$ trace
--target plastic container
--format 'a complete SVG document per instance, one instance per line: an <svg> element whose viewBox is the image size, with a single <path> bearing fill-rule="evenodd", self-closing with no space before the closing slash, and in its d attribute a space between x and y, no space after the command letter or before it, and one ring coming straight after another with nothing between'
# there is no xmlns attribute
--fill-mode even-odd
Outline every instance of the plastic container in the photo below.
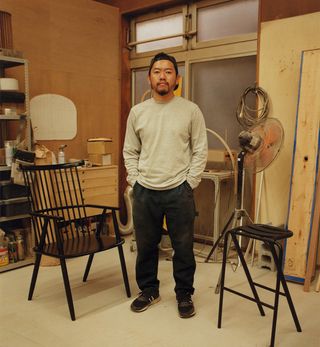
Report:
<svg viewBox="0 0 320 347"><path fill-rule="evenodd" d="M64 164L65 162L65 154L64 150L66 146L67 145L62 145L59 147L58 158L58 164Z"/></svg>
<svg viewBox="0 0 320 347"><path fill-rule="evenodd" d="M18 260L17 246L17 242L13 240L10 240L8 243L9 263L16 263Z"/></svg>
<svg viewBox="0 0 320 347"><path fill-rule="evenodd" d="M7 166L11 166L12 165L12 161L14 146L15 141L9 140L4 142L5 148L5 162Z"/></svg>
<svg viewBox="0 0 320 347"><path fill-rule="evenodd" d="M9 258L8 249L7 247L4 243L0 243L0 266L5 266L9 264Z"/></svg>

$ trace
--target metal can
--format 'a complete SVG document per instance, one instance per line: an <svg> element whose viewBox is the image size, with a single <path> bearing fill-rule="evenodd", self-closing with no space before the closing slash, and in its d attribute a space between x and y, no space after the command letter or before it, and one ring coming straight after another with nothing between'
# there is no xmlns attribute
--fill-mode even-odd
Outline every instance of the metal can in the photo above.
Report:
<svg viewBox="0 0 320 347"><path fill-rule="evenodd" d="M17 242L15 241L9 241L8 243L8 247L9 259L10 263L14 263L18 261L17 248Z"/></svg>
<svg viewBox="0 0 320 347"><path fill-rule="evenodd" d="M25 245L24 240L22 236L18 236L17 239L17 254L19 262L20 260L24 260L25 258Z"/></svg>

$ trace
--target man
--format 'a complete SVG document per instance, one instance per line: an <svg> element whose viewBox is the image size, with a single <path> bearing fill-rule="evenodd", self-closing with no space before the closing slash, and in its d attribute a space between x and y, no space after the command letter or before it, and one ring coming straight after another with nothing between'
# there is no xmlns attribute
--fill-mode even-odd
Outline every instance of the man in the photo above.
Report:
<svg viewBox="0 0 320 347"><path fill-rule="evenodd" d="M136 272L136 281L142 293L132 302L131 309L135 312L141 312L160 300L159 289L159 281L157 277L158 267L158 245L161 241L163 221L165 215L168 231L174 252L173 257L173 273L175 281L175 291L178 304L178 310L180 317L187 318L196 314L191 296L194 292L193 281L196 266L193 251L193 231L195 212L193 190L200 182L200 177L205 167L207 156L207 141L206 130L203 116L197 105L185 99L174 96L174 91L177 87L179 79L178 68L175 58L164 53L159 53L151 60L148 78L152 91L152 98L132 107L128 119L123 152L125 164L128 174L127 181L133 188L133 216L137 249Z"/></svg>

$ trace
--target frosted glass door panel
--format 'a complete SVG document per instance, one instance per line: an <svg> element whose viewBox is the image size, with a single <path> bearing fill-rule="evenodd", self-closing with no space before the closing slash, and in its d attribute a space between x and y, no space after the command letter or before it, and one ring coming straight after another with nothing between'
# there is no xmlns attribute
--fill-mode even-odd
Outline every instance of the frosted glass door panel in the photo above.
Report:
<svg viewBox="0 0 320 347"><path fill-rule="evenodd" d="M133 72L134 76L134 104L137 104L141 102L142 98L143 96L145 100L151 97L150 91L150 87L148 81L148 69L140 69ZM182 66L178 65L179 73L179 74L182 78L182 97L184 94L184 82L185 70L184 66Z"/></svg>
<svg viewBox="0 0 320 347"><path fill-rule="evenodd" d="M199 105L204 115L207 127L215 131L226 140L229 146L233 149L239 149L238 138L238 133L242 130L236 118L236 112L241 96L247 87L254 85L256 78L256 56L250 56L248 57L243 57L205 62L193 63L191 66L191 74L192 82L191 93L192 101ZM213 135L208 134L209 148L216 149L222 149L224 148L220 141L216 139Z"/></svg>
<svg viewBox="0 0 320 347"><path fill-rule="evenodd" d="M178 13L180 14L176 14L154 19L136 23L136 40L141 41L164 37L171 35L180 34L182 35L183 31L183 18L182 13ZM137 45L136 49L138 54L139 53L166 48L170 47L181 46L183 42L183 38L182 37L178 37L151 42Z"/></svg>
<svg viewBox="0 0 320 347"><path fill-rule="evenodd" d="M258 0L246 0L244 1L234 1L215 5L198 9L197 16L197 42L204 41L215 40L230 36L257 32L258 18Z"/></svg>

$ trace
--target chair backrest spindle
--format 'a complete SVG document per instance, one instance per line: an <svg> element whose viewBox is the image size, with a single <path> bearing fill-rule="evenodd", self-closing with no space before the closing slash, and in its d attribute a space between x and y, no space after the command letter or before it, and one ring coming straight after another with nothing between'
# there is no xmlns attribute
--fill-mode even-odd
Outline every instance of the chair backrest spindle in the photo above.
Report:
<svg viewBox="0 0 320 347"><path fill-rule="evenodd" d="M30 201L33 212L43 213L49 216L61 217L59 228L55 228L53 219L48 225L46 239L47 244L55 241L57 237L55 233L59 230L63 239L73 239L81 237L90 232L86 211L84 204L79 176L77 168L81 163L36 166L31 166L23 168L23 172L26 184L30 189ZM38 218L33 218L33 224L36 236L36 242L39 243L41 232L44 226L44 219Z"/></svg>

